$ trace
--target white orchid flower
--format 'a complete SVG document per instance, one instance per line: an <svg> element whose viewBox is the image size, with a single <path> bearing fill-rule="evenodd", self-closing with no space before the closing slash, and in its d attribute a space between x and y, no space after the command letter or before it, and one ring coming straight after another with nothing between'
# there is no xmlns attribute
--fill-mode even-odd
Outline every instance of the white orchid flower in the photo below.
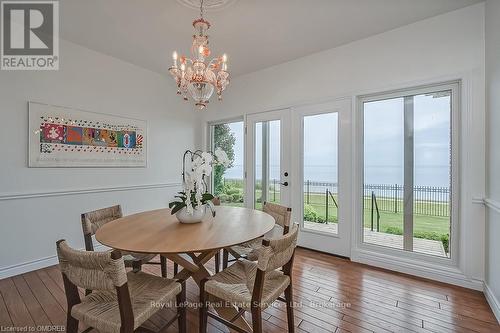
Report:
<svg viewBox="0 0 500 333"><path fill-rule="evenodd" d="M212 162L213 158L211 153L207 152L202 152L201 157L204 163L206 164L210 164Z"/></svg>
<svg viewBox="0 0 500 333"><path fill-rule="evenodd" d="M202 166L200 170L203 175L210 176L210 175L212 172L212 166L210 164L206 164Z"/></svg>
<svg viewBox="0 0 500 333"><path fill-rule="evenodd" d="M195 200L196 198L197 203L200 203L202 198L202 191L198 190L195 195Z"/></svg>
<svg viewBox="0 0 500 333"><path fill-rule="evenodd" d="M229 166L230 162L230 161L225 151L219 148L218 147L215 151L215 155L218 162L219 163L224 166L227 167Z"/></svg>
<svg viewBox="0 0 500 333"><path fill-rule="evenodd" d="M205 161L201 158L197 156L196 159L195 157L191 164L192 169L195 170L201 166L204 162Z"/></svg>
<svg viewBox="0 0 500 333"><path fill-rule="evenodd" d="M186 205L186 212L191 215L194 213L194 206L201 206L204 192L206 192L206 184L203 177L212 175L214 165L221 165L228 167L231 163L225 151L219 148L216 148L215 153L207 152L202 152L198 154L190 153L193 158L189 167L185 170L183 186L183 191L186 197L186 198L182 200Z"/></svg>
<svg viewBox="0 0 500 333"><path fill-rule="evenodd" d="M197 180L192 172L186 171L185 176L184 186L184 190L186 193L186 194L194 190L195 185Z"/></svg>
<svg viewBox="0 0 500 333"><path fill-rule="evenodd" d="M187 198L185 202L186 206L186 210L188 214L192 215L193 213L193 206L191 200L191 192L188 192L187 194L186 192Z"/></svg>

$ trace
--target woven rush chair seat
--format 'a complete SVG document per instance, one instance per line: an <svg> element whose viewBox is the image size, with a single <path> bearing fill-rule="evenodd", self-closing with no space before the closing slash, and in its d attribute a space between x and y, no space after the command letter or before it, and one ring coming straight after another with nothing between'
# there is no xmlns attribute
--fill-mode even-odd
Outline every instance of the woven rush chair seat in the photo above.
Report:
<svg viewBox="0 0 500 333"><path fill-rule="evenodd" d="M269 239L273 239L288 233L291 219L291 208L286 207L281 205L267 202L264 202L263 211L272 216L275 220L275 225L272 230L263 236L257 239L224 249L223 258L223 267L224 269L228 267L228 262L236 260L240 258L245 258L252 261L256 261L258 257L258 251L262 246L262 241L264 238ZM235 259L229 261L228 255L231 254Z"/></svg>
<svg viewBox="0 0 500 333"><path fill-rule="evenodd" d="M93 238L98 229L108 223L123 217L122 210L120 205L115 205L115 206L104 208L81 214L81 220L85 244L86 251L94 251ZM160 262L156 262L152 261L158 254L146 254L123 251L122 252L126 267L132 267L135 272L140 271L143 264L155 264L161 266L161 272L163 277L166 277L167 273L167 258L160 256ZM176 274L178 269L176 264L174 264L174 274Z"/></svg>
<svg viewBox="0 0 500 333"><path fill-rule="evenodd" d="M212 295L229 302L238 307L250 311L251 309L252 296L257 270L257 263L244 259L239 259L226 269L210 278L205 285L205 291ZM281 271L272 271L266 274L263 287L262 296L259 306L263 309L268 307L283 293L290 283L290 278Z"/></svg>
<svg viewBox="0 0 500 333"><path fill-rule="evenodd" d="M171 279L166 279L140 272L134 273L130 271L127 275L128 284L134 318L134 330L139 327L162 307L169 305L171 300L175 300L175 296L180 293L182 289L181 284ZM121 324L120 311L116 292L112 290L110 291L95 291L82 299L80 304L73 306L71 314L74 318L102 332L120 332Z"/></svg>
<svg viewBox="0 0 500 333"><path fill-rule="evenodd" d="M77 250L70 247L65 240L59 240L56 244L60 270L62 274L67 303L67 320L66 331L70 333L76 333L80 322L101 332L118 333L131 333L137 329L153 315L164 307L168 306L177 309L176 314L162 329L168 327L177 319L180 332L186 333L185 282L161 277L141 272L127 272L123 258L118 250L98 252ZM93 291L81 298L78 288Z"/></svg>
<svg viewBox="0 0 500 333"><path fill-rule="evenodd" d="M284 228L279 225L275 225L272 230L264 235L264 236L251 241L240 244L232 247L228 249L229 253L231 254L236 258L245 258L251 261L256 261L258 258L258 252L262 247L262 240L265 238L269 239L273 239L278 237L284 234Z"/></svg>
<svg viewBox="0 0 500 333"><path fill-rule="evenodd" d="M257 262L241 258L223 271L204 279L200 283L200 302L199 333L206 333L207 327L207 320L209 316L235 331L242 333L247 333L247 331L234 324L234 320L244 315L245 311L251 312L253 333L262 333L262 311L270 306L277 300L286 302L288 331L294 333L292 270L294 256L299 229L297 225L292 225L288 233L273 239L263 239L261 248L257 252ZM210 302L228 302L240 309L236 317L231 320L227 320L208 310ZM284 298L279 295L284 294Z"/></svg>

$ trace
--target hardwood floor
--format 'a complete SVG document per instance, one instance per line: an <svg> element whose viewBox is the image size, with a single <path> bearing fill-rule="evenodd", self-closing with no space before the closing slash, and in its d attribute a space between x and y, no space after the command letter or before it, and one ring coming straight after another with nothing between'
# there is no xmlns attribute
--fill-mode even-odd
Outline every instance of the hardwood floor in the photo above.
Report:
<svg viewBox="0 0 500 333"><path fill-rule="evenodd" d="M353 263L347 260L303 249L297 249L296 259L294 267L295 326L297 332L456 332L500 332L500 328L482 293L462 288L403 275ZM22 327L26 326L35 328L32 332L49 331L44 325L65 325L66 303L61 275L56 265L48 268L0 280L0 326L6 327L15 326ZM283 302L277 302L275 306L264 310L264 332L286 332L286 314ZM168 320L172 313L168 308L160 311L144 325L151 329L156 330ZM197 332L198 310L191 306L188 311L188 332ZM198 288L192 280L187 280L188 300L195 303L198 299ZM217 322L209 320L209 332L228 332L226 328ZM144 271L160 275L160 267L146 264ZM168 328L167 332L176 332L176 327ZM169 265L169 276L174 268Z"/></svg>

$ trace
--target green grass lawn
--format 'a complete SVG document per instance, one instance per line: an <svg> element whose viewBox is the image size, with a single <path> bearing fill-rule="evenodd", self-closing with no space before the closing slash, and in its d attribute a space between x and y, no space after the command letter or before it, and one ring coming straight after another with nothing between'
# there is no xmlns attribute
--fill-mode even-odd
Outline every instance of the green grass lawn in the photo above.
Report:
<svg viewBox="0 0 500 333"><path fill-rule="evenodd" d="M414 214L414 232L432 232L441 235L449 234L450 222L449 217L442 217ZM403 229L403 216L402 211L394 212L380 211L380 231L385 233L388 228L396 228ZM324 221L326 213L325 204L325 194L315 194L311 193L309 196L309 204ZM329 202L329 223L333 223L337 222L338 212L330 197ZM426 206L432 210L441 212L448 208L441 203L428 203ZM365 227L370 228L371 224L371 209L364 209L364 223ZM272 190L269 196L269 201L273 202L275 197L279 203L279 191L275 195ZM386 199L378 199L379 207L383 205L388 205L389 203L383 201ZM243 207L243 203L224 203L227 205ZM365 207L371 207L370 198L366 198ZM262 208L262 203L256 202L255 206L258 210ZM374 230L376 230L376 215L374 212ZM256 190L256 197L260 197L260 190ZM402 204L400 201L398 204L399 210L401 210ZM393 205L393 200L387 199ZM305 195L304 202L308 201ZM384 206L387 207L394 207L392 206ZM333 197L337 200L336 196ZM432 207L434 205L437 207Z"/></svg>
<svg viewBox="0 0 500 333"><path fill-rule="evenodd" d="M434 215L447 215L448 204L444 203L434 202L426 203L418 202L414 204L414 232L430 232L442 235L449 234L450 225L450 221L449 217ZM377 198L377 202L380 209L385 209L380 211L380 231L384 232L389 228L396 228L403 229L403 218L402 209L403 205L402 200L396 200L388 198ZM309 196L304 195L304 203L307 203L317 214L324 221L326 216L325 199L325 193L310 193ZM365 197L364 223L366 227L370 227L371 223L371 197ZM338 214L337 209L331 198L329 198L328 213L328 221L332 223L337 221ZM280 191L273 191L272 187L268 193L268 201L275 202L280 202ZM243 195L243 182L230 183L229 187ZM244 206L242 202L226 202L225 205L240 206ZM257 189L255 195L256 199L261 197L261 190ZM262 208L262 202L256 202L254 206L258 209ZM418 214L425 211L430 211L431 215ZM376 228L376 213L374 213L374 228ZM338 200L336 195L334 195L335 200Z"/></svg>
<svg viewBox="0 0 500 333"><path fill-rule="evenodd" d="M433 232L444 235L449 233L450 225L450 221L449 217L443 217L414 214L414 232ZM386 232L387 228L396 227L402 230L403 228L403 215L401 211L397 212L398 213L392 212L380 211L380 232ZM309 199L309 203L320 216L324 219L326 214L325 194L310 194ZM337 220L338 213L337 209L330 198L329 205L329 216L328 220L331 221ZM371 209L364 208L364 225L369 228L371 225ZM431 208L436 210L441 209L443 204L439 203L430 203ZM374 230L376 230L376 214L374 211ZM366 202L365 207L371 207L371 203ZM436 205L440 207L433 208L432 205ZM371 199L364 199L369 201ZM334 196L336 200L338 199Z"/></svg>

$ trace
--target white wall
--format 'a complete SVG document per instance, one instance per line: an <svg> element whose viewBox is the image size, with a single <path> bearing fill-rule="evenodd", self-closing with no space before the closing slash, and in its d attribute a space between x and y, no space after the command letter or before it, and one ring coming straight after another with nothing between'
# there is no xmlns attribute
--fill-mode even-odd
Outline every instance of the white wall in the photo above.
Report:
<svg viewBox="0 0 500 333"><path fill-rule="evenodd" d="M0 249L0 278L51 263L55 252L55 240L65 237L73 246L83 247L80 213L118 203L122 204L125 214L154 208L165 207L180 181L181 157L184 149L194 147L195 133L195 113L188 105L183 103L175 93L175 87L169 78L65 41L61 41L60 70L52 72L32 71L0 71L0 110L1 120L0 141L0 234L2 239ZM28 127L28 100L148 120L148 168L60 168L40 169L27 167ZM57 195L57 191L70 192L70 195ZM32 196L44 192L40 198ZM78 193L82 190L88 190L88 193ZM140 186L133 190L129 186ZM22 263L33 263L26 267Z"/></svg>
<svg viewBox="0 0 500 333"><path fill-rule="evenodd" d="M497 238L500 234L500 152L497 145L500 141L500 133L498 129L500 122L500 8L500 2L496 0L490 0L486 2L486 78L488 134L487 143L488 168L487 179L487 221L486 232L487 236L486 247L486 275L487 295L490 303L496 314L498 320L500 321L500 243Z"/></svg>
<svg viewBox="0 0 500 333"><path fill-rule="evenodd" d="M260 112L343 96L354 96L365 93L378 92L425 83L439 82L451 79L463 79L462 135L471 140L462 142L462 170L461 181L462 187L460 211L461 217L461 239L460 268L456 279L443 279L447 281L481 289L484 275L484 206L473 202L473 198L480 198L475 202L480 202L484 194L485 179L484 158L484 4L479 4L419 22L362 40L242 76L234 79L226 92L223 103L211 105L205 114L204 121L229 118L248 113ZM427 276L437 278L436 274Z"/></svg>

